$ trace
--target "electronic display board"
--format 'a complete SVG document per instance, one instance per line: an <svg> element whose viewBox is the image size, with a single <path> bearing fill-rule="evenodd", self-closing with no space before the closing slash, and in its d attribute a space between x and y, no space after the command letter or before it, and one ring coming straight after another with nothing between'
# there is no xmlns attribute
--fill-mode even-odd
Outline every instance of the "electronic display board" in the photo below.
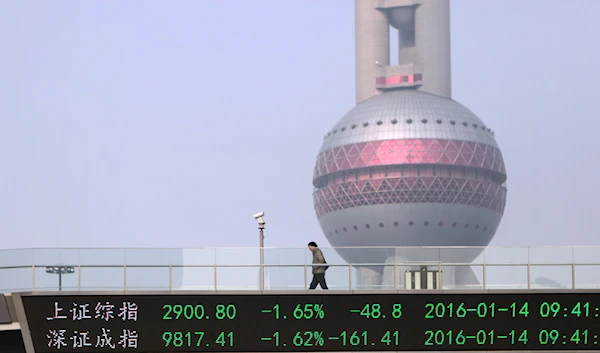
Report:
<svg viewBox="0 0 600 353"><path fill-rule="evenodd" d="M26 353L25 345L24 344L22 332L19 330L7 330L5 331L0 331L0 352L5 353Z"/></svg>
<svg viewBox="0 0 600 353"><path fill-rule="evenodd" d="M36 353L65 352L243 352L372 351L546 350L596 350L600 348L600 293L547 293L539 292L487 293L343 294L311 294L171 295L84 295L60 296L23 296L23 303Z"/></svg>
<svg viewBox="0 0 600 353"><path fill-rule="evenodd" d="M10 313L8 308L8 304L6 298L3 294L0 294L0 324L8 324L12 323L12 321Z"/></svg>

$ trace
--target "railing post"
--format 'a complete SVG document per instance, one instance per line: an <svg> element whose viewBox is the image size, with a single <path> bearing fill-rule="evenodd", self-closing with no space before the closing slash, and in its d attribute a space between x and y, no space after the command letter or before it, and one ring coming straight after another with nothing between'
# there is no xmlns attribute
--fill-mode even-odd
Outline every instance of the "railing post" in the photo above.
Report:
<svg viewBox="0 0 600 353"><path fill-rule="evenodd" d="M486 273L487 267L485 261L482 266L483 273L482 280L483 289L486 289L487 287L487 280Z"/></svg>
<svg viewBox="0 0 600 353"><path fill-rule="evenodd" d="M396 290L397 288L397 264L396 257L394 257L393 272L393 289Z"/></svg>
<svg viewBox="0 0 600 353"><path fill-rule="evenodd" d="M483 253L483 276L483 289L486 289L487 287L487 269L486 250L484 246Z"/></svg>
<svg viewBox="0 0 600 353"><path fill-rule="evenodd" d="M81 264L79 264L78 267L78 291L81 291Z"/></svg>
<svg viewBox="0 0 600 353"><path fill-rule="evenodd" d="M126 291L127 289L127 266L125 263L123 267L124 271L124 286L123 290Z"/></svg>
<svg viewBox="0 0 600 353"><path fill-rule="evenodd" d="M36 259L35 254L35 250L32 250L32 288L32 292L35 291L35 287L36 273L35 275L36 270L35 261Z"/></svg>
<svg viewBox="0 0 600 353"><path fill-rule="evenodd" d="M576 288L575 271L575 249L576 248L572 247L572 262L571 266L572 284L572 289L574 289Z"/></svg>
<svg viewBox="0 0 600 353"><path fill-rule="evenodd" d="M173 265L169 264L169 291L172 292L172 266Z"/></svg>
<svg viewBox="0 0 600 353"><path fill-rule="evenodd" d="M528 254L527 271L527 288L530 289L531 287L531 268L530 253L531 247L528 247L527 250Z"/></svg>
<svg viewBox="0 0 600 353"><path fill-rule="evenodd" d="M214 288L215 292L217 289L217 285L218 283L217 279L218 275L217 277L218 267L216 263L214 266Z"/></svg>
<svg viewBox="0 0 600 353"><path fill-rule="evenodd" d="M36 291L35 290L35 272L36 268L35 264L33 265L32 266L32 292Z"/></svg>
<svg viewBox="0 0 600 353"><path fill-rule="evenodd" d="M349 290L352 290L352 264L348 264L349 274Z"/></svg>
<svg viewBox="0 0 600 353"><path fill-rule="evenodd" d="M304 269L304 288L302 289L307 290L307 285L308 287L307 280L307 266L306 261L303 267Z"/></svg>
<svg viewBox="0 0 600 353"><path fill-rule="evenodd" d="M218 261L219 263L218 257L218 253L217 248L215 248L213 249L214 255L214 271L213 276L214 276L213 280L214 284L214 290L217 291L218 281L218 274L217 276L218 268Z"/></svg>

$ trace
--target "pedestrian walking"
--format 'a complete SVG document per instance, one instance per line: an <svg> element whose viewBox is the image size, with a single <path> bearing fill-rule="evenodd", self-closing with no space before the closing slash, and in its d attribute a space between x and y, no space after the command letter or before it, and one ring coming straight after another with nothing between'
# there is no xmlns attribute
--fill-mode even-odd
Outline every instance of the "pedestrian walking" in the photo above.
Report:
<svg viewBox="0 0 600 353"><path fill-rule="evenodd" d="M312 265L313 263L312 270L313 278L311 283L309 289L312 290L316 289L317 285L320 285L322 289L326 290L328 289L325 278L325 273L329 266L328 266L324 256L322 252L318 247L316 242L312 241L307 244L309 249L313 255Z"/></svg>

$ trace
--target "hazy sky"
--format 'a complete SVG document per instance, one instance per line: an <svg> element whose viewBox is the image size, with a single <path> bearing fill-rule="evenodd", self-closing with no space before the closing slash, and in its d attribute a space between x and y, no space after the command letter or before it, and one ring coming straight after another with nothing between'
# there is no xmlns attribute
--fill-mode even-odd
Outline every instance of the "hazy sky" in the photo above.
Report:
<svg viewBox="0 0 600 353"><path fill-rule="evenodd" d="M0 162L0 232L4 247L168 247L257 246L258 239L254 212L266 211L266 246L304 246L310 239L327 245L316 218L312 201L312 172L323 136L354 104L354 19L353 0L126 1L0 1ZM505 214L492 245L600 245L599 226L600 116L600 50L600 1L518 0L452 0L452 98L472 109L496 134L508 171L508 199Z"/></svg>

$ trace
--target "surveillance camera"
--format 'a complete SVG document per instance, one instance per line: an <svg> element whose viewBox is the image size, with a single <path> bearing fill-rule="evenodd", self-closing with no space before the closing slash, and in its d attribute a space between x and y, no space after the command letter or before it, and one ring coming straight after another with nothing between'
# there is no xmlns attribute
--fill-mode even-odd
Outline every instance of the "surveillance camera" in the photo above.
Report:
<svg viewBox="0 0 600 353"><path fill-rule="evenodd" d="M258 219L262 217L264 217L264 212L259 212L261 213L258 213L254 215L253 214L253 218Z"/></svg>

